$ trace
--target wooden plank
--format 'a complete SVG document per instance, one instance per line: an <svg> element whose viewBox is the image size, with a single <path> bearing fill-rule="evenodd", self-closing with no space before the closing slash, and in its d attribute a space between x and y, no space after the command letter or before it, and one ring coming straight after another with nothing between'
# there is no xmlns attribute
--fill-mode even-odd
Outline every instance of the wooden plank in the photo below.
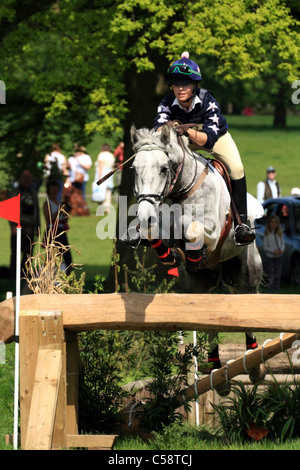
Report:
<svg viewBox="0 0 300 470"><path fill-rule="evenodd" d="M25 450L51 450L57 400L61 373L62 361L62 351L58 349L54 350L49 350L41 348L38 352L37 364L28 423L28 427L25 444Z"/></svg>
<svg viewBox="0 0 300 470"><path fill-rule="evenodd" d="M29 311L27 315L20 316L20 416L21 438L21 448L25 448L26 432L27 432L31 401L33 387L35 375L37 360L39 341L39 328L38 315L34 312Z"/></svg>
<svg viewBox="0 0 300 470"><path fill-rule="evenodd" d="M0 341L1 341L7 344L14 341L15 332L14 323L14 300L11 298L0 303Z"/></svg>
<svg viewBox="0 0 300 470"><path fill-rule="evenodd" d="M79 387L79 378L80 356L78 341L78 335L76 332L65 330L66 354L66 362L67 384L67 418L66 416L67 427L66 432L70 435L74 435L78 434L79 404L79 399L78 395Z"/></svg>
<svg viewBox="0 0 300 470"><path fill-rule="evenodd" d="M53 431L52 448L60 448L64 446L66 442L66 387L67 389L66 380L66 348L64 342L64 333L63 326L62 311L58 309L52 310L48 309L46 310L41 310L38 317L39 325L39 348L54 349L59 349L62 353L62 359L61 376L59 381L59 385L55 418Z"/></svg>
<svg viewBox="0 0 300 470"><path fill-rule="evenodd" d="M291 348L298 335L286 333L287 334L282 334L280 338L277 338L268 342L254 350L249 350L241 357L235 360L227 365L227 376L228 380L242 374L261 363L267 361L282 351ZM216 370L212 374L205 377L197 382L197 391L199 395L203 394L212 388L212 384L214 389L221 385L226 381L226 377L225 373L226 369L226 365ZM179 405L183 404L186 398L191 398L195 396L195 388L193 384L185 390L184 394L177 395L176 398L178 401Z"/></svg>
<svg viewBox="0 0 300 470"><path fill-rule="evenodd" d="M300 331L300 295L262 294L227 295L219 294L155 294L120 293L113 294L50 295L46 294L21 296L21 315L26 314L26 310L63 309L63 317L64 327L71 330L79 331L100 329L169 330L188 330L239 331L251 330L255 331L296 332Z"/></svg>
<svg viewBox="0 0 300 470"><path fill-rule="evenodd" d="M115 442L117 435L80 435L67 435L67 444L68 448L72 447L76 447L91 448L102 450L111 450Z"/></svg>
<svg viewBox="0 0 300 470"><path fill-rule="evenodd" d="M48 311L27 310L20 318L20 401L21 435L21 447L25 449L26 436L31 408L31 404L35 379L38 353L39 349L53 350L58 349L62 351L62 368L59 391L59 404L55 420L53 441L61 448L65 443L66 429L65 423L66 417L66 383L64 334L61 309L52 312Z"/></svg>

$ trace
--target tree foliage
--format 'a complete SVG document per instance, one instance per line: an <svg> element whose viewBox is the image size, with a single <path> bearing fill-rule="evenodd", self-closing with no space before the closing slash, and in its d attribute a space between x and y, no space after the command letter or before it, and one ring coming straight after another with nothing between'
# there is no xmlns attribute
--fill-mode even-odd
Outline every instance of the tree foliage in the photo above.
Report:
<svg viewBox="0 0 300 470"><path fill-rule="evenodd" d="M29 160L36 148L43 154L53 139L60 140L68 134L68 139L85 141L97 132L107 135L123 128L131 110L143 105L137 92L139 104L131 94L144 85L140 77L144 74L154 77L153 88L142 92L143 99L155 103L154 95L163 92L158 90L167 63L177 58L183 50L189 50L198 62L213 64L214 79L234 84L241 80L274 75L280 86L287 85L299 76L300 48L299 23L299 8L295 1L269 0L242 0L238 2L227 0L189 0L185 1L163 0L64 0L50 1L2 0L0 11L0 60L1 80L5 81L7 96L5 107L1 107L0 153L14 162L16 153L21 152ZM152 121L153 117L148 117L146 112L143 116L146 124Z"/></svg>

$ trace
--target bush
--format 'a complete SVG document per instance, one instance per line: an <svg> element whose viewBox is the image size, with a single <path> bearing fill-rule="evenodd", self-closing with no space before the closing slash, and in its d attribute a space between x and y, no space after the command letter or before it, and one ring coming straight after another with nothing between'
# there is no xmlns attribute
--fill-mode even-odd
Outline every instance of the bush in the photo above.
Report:
<svg viewBox="0 0 300 470"><path fill-rule="evenodd" d="M258 440L266 436L270 439L279 439L283 441L288 438L295 438L300 437L300 384L294 377L293 382L280 384L275 380L269 382L266 389L259 391L259 384L257 384L251 389L247 390L243 383L237 381L233 383L232 391L234 395L227 398L224 402L217 405L212 405L218 416L220 421L219 430L231 442L238 440L244 441L250 437Z"/></svg>

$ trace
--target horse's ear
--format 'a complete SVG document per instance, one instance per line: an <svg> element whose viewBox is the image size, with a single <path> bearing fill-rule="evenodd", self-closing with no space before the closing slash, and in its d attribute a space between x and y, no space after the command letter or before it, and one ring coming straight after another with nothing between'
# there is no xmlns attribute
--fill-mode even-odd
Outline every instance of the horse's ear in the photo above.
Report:
<svg viewBox="0 0 300 470"><path fill-rule="evenodd" d="M170 142L170 127L166 124L162 127L161 134L160 138L162 142L162 143L166 145Z"/></svg>
<svg viewBox="0 0 300 470"><path fill-rule="evenodd" d="M130 131L131 141L133 146L137 141L138 140L137 138L137 132L136 128L134 124L132 124Z"/></svg>

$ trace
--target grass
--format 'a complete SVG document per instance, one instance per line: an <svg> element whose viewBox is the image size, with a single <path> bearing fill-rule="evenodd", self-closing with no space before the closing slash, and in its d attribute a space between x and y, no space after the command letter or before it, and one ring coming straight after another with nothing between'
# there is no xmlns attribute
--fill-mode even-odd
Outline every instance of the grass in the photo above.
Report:
<svg viewBox="0 0 300 470"><path fill-rule="evenodd" d="M161 433L154 433L154 438L148 441L143 441L139 436L119 437L116 441L114 450L133 450L153 451L160 450L164 451L173 450L189 451L198 450L266 450L300 450L300 438L292 439L282 442L264 439L257 442L249 438L249 441L231 443L223 436L216 434L215 430L204 426L198 427L185 423L180 429L177 424L171 425Z"/></svg>
<svg viewBox="0 0 300 470"><path fill-rule="evenodd" d="M265 177L265 170L270 165L275 165L283 195L288 195L292 186L300 186L300 180L297 168L299 168L300 128L299 116L288 116L288 129L272 129L272 116L255 116L251 117L229 116L228 120L231 132L236 141L241 153L246 172L249 192L256 196L256 183ZM112 249L112 240L99 240L96 235L96 229L99 219L96 215L96 206L88 198L91 214L87 217L73 217L70 222L69 243L80 252L72 251L74 263L82 265L81 269L86 272L87 288L92 290L93 282L96 273L106 277L109 271ZM6 365L0 365L0 449L4 449L4 434L12 432L12 397L13 369L11 365L14 349L12 344L6 347L8 360ZM188 439L180 439L169 442L170 449L180 449L181 441L185 441L188 449L232 449L228 444L224 446L216 439L206 438L197 430L189 431ZM1 236L0 253L0 265L9 267L10 253L10 232L8 222L0 218L0 232ZM267 444L267 449L300 449L300 440L293 440L282 444L271 442L266 444L260 443L250 443L246 445L237 445L235 449L258 449ZM134 450L140 447L147 450L146 444L136 439L118 439L116 449L123 449ZM0 283L0 301L4 300L6 292L10 290L15 292L15 281L1 278ZM103 138L99 138L87 149L95 162ZM224 342L244 342L244 334L224 334ZM164 450L163 443L168 439L164 436L149 444L156 449L160 448ZM278 335L259 333L257 336L260 343L267 339ZM282 285L281 293L296 293L287 285ZM41 206L46 198L43 193L40 197ZM90 192L91 183L89 183L86 193ZM94 173L91 172L91 181Z"/></svg>
<svg viewBox="0 0 300 470"><path fill-rule="evenodd" d="M265 179L267 166L274 166L277 172L277 179L281 186L283 196L290 195L291 188L295 186L300 186L300 175L296 168L299 168L300 128L300 120L299 116L288 116L288 129L281 128L277 129L272 127L272 116L254 116L250 117L240 116L228 116L229 129L239 149L245 169L248 187L248 191L254 196L256 196L256 186L259 181Z"/></svg>

